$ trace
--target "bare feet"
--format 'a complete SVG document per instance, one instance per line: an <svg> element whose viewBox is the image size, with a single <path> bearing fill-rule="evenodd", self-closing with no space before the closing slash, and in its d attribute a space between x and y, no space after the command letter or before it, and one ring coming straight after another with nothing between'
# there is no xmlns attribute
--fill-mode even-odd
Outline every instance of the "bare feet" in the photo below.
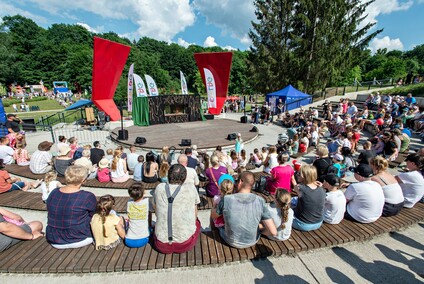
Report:
<svg viewBox="0 0 424 284"><path fill-rule="evenodd" d="M42 180L41 179L37 179L36 181L30 183L29 189L36 189L42 182Z"/></svg>

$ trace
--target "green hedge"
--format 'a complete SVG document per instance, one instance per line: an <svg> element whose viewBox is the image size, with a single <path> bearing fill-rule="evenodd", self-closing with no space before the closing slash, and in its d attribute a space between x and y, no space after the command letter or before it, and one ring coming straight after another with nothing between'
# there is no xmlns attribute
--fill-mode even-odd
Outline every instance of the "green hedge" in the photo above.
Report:
<svg viewBox="0 0 424 284"><path fill-rule="evenodd" d="M8 107L15 103L21 103L21 100L19 99L3 99L3 105L4 107ZM47 100L47 97L34 97L31 99L25 99L25 102L29 103L30 102L42 101Z"/></svg>
<svg viewBox="0 0 424 284"><path fill-rule="evenodd" d="M410 94L411 92L414 97L424 97L424 83L419 83L421 84L415 84L406 86L398 87L397 87L390 89L380 91L381 94L386 94L397 95L406 96L409 92Z"/></svg>

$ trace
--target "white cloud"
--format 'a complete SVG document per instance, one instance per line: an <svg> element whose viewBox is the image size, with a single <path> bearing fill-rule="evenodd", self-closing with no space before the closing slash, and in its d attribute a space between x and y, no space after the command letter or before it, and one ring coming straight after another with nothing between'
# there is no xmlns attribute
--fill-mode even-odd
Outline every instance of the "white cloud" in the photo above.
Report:
<svg viewBox="0 0 424 284"><path fill-rule="evenodd" d="M59 1L55 0L25 0L32 3L48 13L62 17L67 14L71 14L81 10L98 15L106 19L123 20L129 20L139 27L136 32L129 31L128 34L133 34L137 37L147 36L158 40L169 41L178 33L184 31L185 28L194 24L195 20L195 15L189 1L191 0L131 0L121 1L99 0L94 1L78 0L63 0Z"/></svg>
<svg viewBox="0 0 424 284"><path fill-rule="evenodd" d="M367 16L364 21L367 23L369 22L373 23L377 22L377 17L382 14L389 14L393 12L400 11L408 10L413 4L412 0L401 1L397 0L376 0L376 1L370 4L367 8L365 12ZM362 0L362 2L368 2L368 0Z"/></svg>
<svg viewBox="0 0 424 284"><path fill-rule="evenodd" d="M34 21L40 24L41 23L42 24L47 23L47 19L45 17L36 15L30 12L23 10L3 1L0 1L0 8L1 6L0 13L0 17L6 16L7 15L12 16L16 15L20 15L33 20Z"/></svg>
<svg viewBox="0 0 424 284"><path fill-rule="evenodd" d="M76 24L83 27L89 31L94 33L98 33L98 31L94 28L93 28L87 24L78 22Z"/></svg>
<svg viewBox="0 0 424 284"><path fill-rule="evenodd" d="M178 38L177 43L177 44L186 48L190 46L190 45L194 45L196 43L190 43L181 38Z"/></svg>
<svg viewBox="0 0 424 284"><path fill-rule="evenodd" d="M374 38L371 42L369 47L372 52L375 53L378 49L382 49L385 48L389 51L394 50L403 50L404 48L403 44L399 38L394 39L390 39L389 35L382 38Z"/></svg>
<svg viewBox="0 0 424 284"><path fill-rule="evenodd" d="M242 44L249 45L251 40L245 40L248 38L247 34L251 26L251 21L256 19L254 12L255 8L252 1L240 0L225 0L221 1L201 0L195 0L193 4L197 10L206 17L207 23L212 24L222 29L224 35L228 35L239 40Z"/></svg>
<svg viewBox="0 0 424 284"><path fill-rule="evenodd" d="M226 46L222 47L222 48L229 51L233 51L237 50L237 49L231 46Z"/></svg>
<svg viewBox="0 0 424 284"><path fill-rule="evenodd" d="M214 47L219 45L215 42L215 38L211 36L208 36L204 42L203 45L205 47Z"/></svg>

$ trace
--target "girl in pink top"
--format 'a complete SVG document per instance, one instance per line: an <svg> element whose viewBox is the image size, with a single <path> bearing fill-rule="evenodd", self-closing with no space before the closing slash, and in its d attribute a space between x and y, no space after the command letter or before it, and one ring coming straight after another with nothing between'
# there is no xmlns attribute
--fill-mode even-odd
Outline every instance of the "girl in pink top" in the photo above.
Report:
<svg viewBox="0 0 424 284"><path fill-rule="evenodd" d="M97 177L100 183L101 182L107 182L111 181L108 165L109 165L109 160L105 158L103 158L103 159L99 161L98 168Z"/></svg>
<svg viewBox="0 0 424 284"><path fill-rule="evenodd" d="M287 189L287 191L291 192L291 188L297 184L294 176L294 172L293 168L289 165L284 164L289 160L289 155L285 153L280 153L278 156L279 165L273 168L270 173L271 175L267 181L267 187L266 189L270 194L275 195L277 188L283 188Z"/></svg>
<svg viewBox="0 0 424 284"><path fill-rule="evenodd" d="M71 149L70 154L69 152L69 157L73 158L74 154L78 148L78 141L76 137L72 137L68 139L69 146Z"/></svg>
<svg viewBox="0 0 424 284"><path fill-rule="evenodd" d="M17 145L16 143L16 148L14 151L13 157L16 162L19 166L28 166L30 163L30 157L27 150L25 149L25 145L20 143L18 143Z"/></svg>

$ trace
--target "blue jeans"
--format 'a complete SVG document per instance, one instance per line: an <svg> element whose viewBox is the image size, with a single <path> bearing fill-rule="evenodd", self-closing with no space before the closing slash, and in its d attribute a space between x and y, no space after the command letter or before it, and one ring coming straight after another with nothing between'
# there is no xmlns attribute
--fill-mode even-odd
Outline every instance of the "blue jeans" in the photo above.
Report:
<svg viewBox="0 0 424 284"><path fill-rule="evenodd" d="M25 183L20 181L21 182L16 182L12 184L12 186L8 191L8 192L16 190L23 190L21 189L25 187Z"/></svg>
<svg viewBox="0 0 424 284"><path fill-rule="evenodd" d="M323 222L323 221L316 223L313 224L305 223L294 217L293 223L292 226L294 228L301 231L310 231L314 230L319 229Z"/></svg>

